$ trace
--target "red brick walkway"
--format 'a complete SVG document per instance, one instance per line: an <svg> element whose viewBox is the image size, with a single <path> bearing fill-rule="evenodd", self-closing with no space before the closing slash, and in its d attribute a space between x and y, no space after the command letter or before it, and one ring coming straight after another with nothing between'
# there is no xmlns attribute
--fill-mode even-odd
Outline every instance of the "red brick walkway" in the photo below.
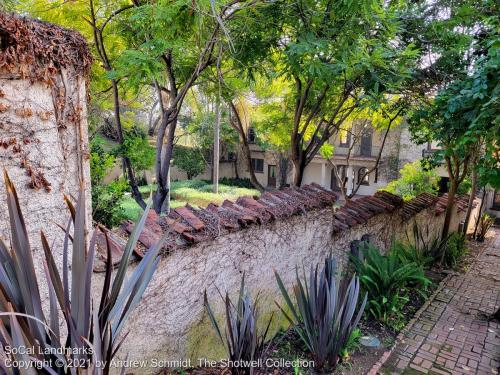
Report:
<svg viewBox="0 0 500 375"><path fill-rule="evenodd" d="M383 374L500 374L500 323L488 321L485 315L490 314L500 305L500 229L496 228L494 235L483 246L480 254L467 273L451 276L440 291L399 343L381 370Z"/></svg>

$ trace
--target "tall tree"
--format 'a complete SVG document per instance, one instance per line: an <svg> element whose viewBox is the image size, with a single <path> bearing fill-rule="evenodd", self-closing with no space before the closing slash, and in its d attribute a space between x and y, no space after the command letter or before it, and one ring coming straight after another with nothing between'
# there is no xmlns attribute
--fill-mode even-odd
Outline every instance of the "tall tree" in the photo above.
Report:
<svg viewBox="0 0 500 375"><path fill-rule="evenodd" d="M416 140L421 143L434 141L440 144L442 150L434 155L434 161L439 161L444 163L448 172L450 184L445 220L441 237L447 238L454 205L454 198L460 184L471 170L478 168L477 162L481 160L480 153L483 148L491 149L491 130L498 121L491 114L496 102L496 82L490 76L494 70L494 57L498 44L496 35L498 28L498 5L493 1L488 0L479 2L466 0L458 2L447 0L433 2L419 1L405 4L403 30L399 36L402 41L416 45L420 52L420 62L408 84L408 91L412 92L417 103L411 122L411 130ZM481 155L492 155L490 150Z"/></svg>
<svg viewBox="0 0 500 375"><path fill-rule="evenodd" d="M132 10L124 28L128 35L129 44L132 48L122 54L117 70L117 75L132 84L139 85L152 82L159 93L158 98L162 112L162 120L158 127L156 146L157 151L156 164L156 176L157 188L153 197L155 210L160 213L164 210L169 190L167 178L169 172L179 115L189 91L205 71L216 63L218 45L232 42L228 26L234 18L244 15L246 9L256 4L255 0L234 0L218 2L194 2L186 0L174 2L170 0L158 0L151 2L137 4ZM164 102L161 91L167 92L168 100Z"/></svg>
<svg viewBox="0 0 500 375"><path fill-rule="evenodd" d="M296 2L280 2L269 7L273 13L278 6L277 16L271 23L280 29L281 37L277 39L270 38L266 57L268 64L264 67L269 70L264 73L273 78L281 76L287 80L289 94L284 98L286 111L291 109L290 120L286 125L289 129L291 162L294 166L294 185L301 185L305 167L309 164L323 146L349 117L359 109L377 105L384 93L393 93L407 72L407 64L414 54L411 47L402 48L394 37L397 30L397 22L391 5L383 1L367 1L349 2L330 0L318 1L303 0Z"/></svg>
<svg viewBox="0 0 500 375"><path fill-rule="evenodd" d="M441 90L433 101L421 106L412 117L411 128L417 141L423 142L438 141L441 148L434 156L435 161L444 161L450 180L450 186L448 194L448 202L442 234L442 239L447 238L454 205L454 200L460 184L464 179L469 169L475 169L486 163L495 166L491 174L495 176L499 176L498 167L498 146L500 130L500 102L498 97L500 90L499 78L500 74L500 37L496 34L496 30L492 30L491 35L482 42L485 54L476 60L472 71L468 76L450 83ZM492 163L491 158L497 161Z"/></svg>

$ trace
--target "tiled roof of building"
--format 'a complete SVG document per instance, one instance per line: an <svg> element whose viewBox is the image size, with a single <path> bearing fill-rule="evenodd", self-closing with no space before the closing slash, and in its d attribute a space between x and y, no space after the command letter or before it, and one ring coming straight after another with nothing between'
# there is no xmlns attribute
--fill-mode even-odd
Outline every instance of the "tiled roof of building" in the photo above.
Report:
<svg viewBox="0 0 500 375"><path fill-rule="evenodd" d="M317 184L311 184L298 188L287 188L280 190L266 192L259 197L240 197L234 202L227 200L220 205L210 204L205 208L198 209L188 205L174 209L168 216L160 217L153 211L149 212L144 229L139 237L139 242L135 252L138 257L142 257L145 251L167 233L167 240L163 248L166 252L210 240L222 235L252 226L265 224L318 209L332 207L337 200L337 195ZM437 216L442 213L446 205L447 195L440 197L425 193L407 202L403 202L402 198L387 192L381 191L371 196L366 196L346 202L343 206L332 212L333 216L332 225L333 233L337 233L357 225L366 223L370 218L383 213L401 212L403 219L407 220L425 209L435 207ZM109 233L109 237L114 263L119 262L125 241L119 237L125 237L133 231L134 223L126 220L121 226L118 235ZM465 210L467 206L467 198L460 197L456 200L459 210ZM98 239L102 255L104 252L104 237L101 233ZM102 264L95 269L103 270Z"/></svg>

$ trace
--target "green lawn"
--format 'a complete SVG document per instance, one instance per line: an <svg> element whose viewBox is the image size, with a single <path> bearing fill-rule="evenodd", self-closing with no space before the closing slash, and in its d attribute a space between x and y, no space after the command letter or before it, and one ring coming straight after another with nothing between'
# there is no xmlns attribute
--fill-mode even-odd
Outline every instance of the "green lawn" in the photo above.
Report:
<svg viewBox="0 0 500 375"><path fill-rule="evenodd" d="M171 185L171 207L174 208L185 205L187 203L199 207L205 207L210 203L221 204L225 199L234 200L241 196L252 196L260 194L258 190L239 187L227 185L219 184L219 194L212 193L213 185L204 181L196 180L189 180L187 181L174 181ZM121 206L126 218L132 220L136 220L142 212L142 210L131 196L126 196ZM153 185L140 186L141 193L147 198L154 187Z"/></svg>

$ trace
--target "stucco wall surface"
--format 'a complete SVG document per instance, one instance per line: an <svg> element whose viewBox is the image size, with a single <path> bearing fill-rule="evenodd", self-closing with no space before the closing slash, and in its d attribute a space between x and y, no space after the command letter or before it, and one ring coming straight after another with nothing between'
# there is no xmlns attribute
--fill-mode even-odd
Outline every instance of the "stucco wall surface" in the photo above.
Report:
<svg viewBox="0 0 500 375"><path fill-rule="evenodd" d="M64 194L77 199L81 185L86 194L86 198L89 229L91 224L90 175L88 154L86 99L85 79L70 70L64 70L55 80L57 85L52 87L40 82L31 82L15 74L0 71L0 150L0 170L5 169L16 187L27 227L38 274L41 280L45 280L43 269L43 253L40 242L40 230L44 229L50 244L54 244L53 250L57 265L61 263L62 254L61 241L64 232L54 223L65 225L69 217L69 213L64 202ZM0 217L0 235L8 245L10 241L10 232L6 205L5 186L2 173L0 177L0 208L3 213ZM42 285L41 294L47 293ZM64 91L53 91L63 87ZM64 100L64 108L60 105Z"/></svg>

